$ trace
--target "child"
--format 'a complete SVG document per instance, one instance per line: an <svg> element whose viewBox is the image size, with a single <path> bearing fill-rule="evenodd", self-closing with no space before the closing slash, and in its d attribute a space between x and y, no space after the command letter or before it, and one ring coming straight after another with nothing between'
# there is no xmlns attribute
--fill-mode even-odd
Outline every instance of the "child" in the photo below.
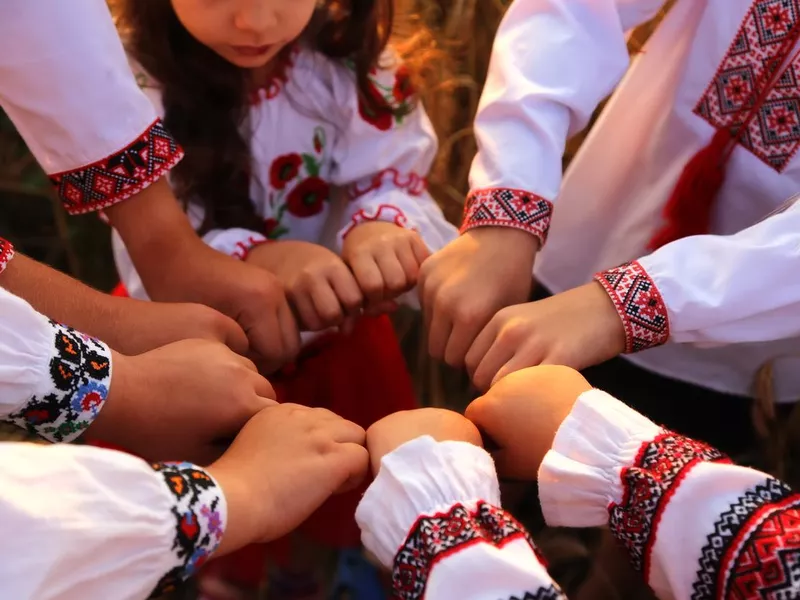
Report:
<svg viewBox="0 0 800 600"><path fill-rule="evenodd" d="M187 154L184 162L173 171L172 182L193 223L211 247L268 270L282 281L303 329L321 333L307 345L297 362L272 380L281 400L329 409L366 427L391 412L415 406L412 387L388 317L379 314L415 285L420 262L457 235L426 192L426 176L436 151L435 134L410 85L411 69L385 51L392 28L393 7L391 0L357 0L316 3L312 0L247 1L152 0L119 2L118 19L140 83ZM329 502L304 529L314 540L338 547L358 544L358 530L352 518L359 491ZM131 296L145 298L145 291L119 238L114 236L115 253L122 282ZM346 330L348 334L331 331L332 326ZM357 317L363 307L369 316Z"/></svg>

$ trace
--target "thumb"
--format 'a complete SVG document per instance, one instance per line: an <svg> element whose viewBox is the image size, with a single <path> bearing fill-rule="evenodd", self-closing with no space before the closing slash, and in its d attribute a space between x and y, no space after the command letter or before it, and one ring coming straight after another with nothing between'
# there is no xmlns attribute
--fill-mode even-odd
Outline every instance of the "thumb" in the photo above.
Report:
<svg viewBox="0 0 800 600"><path fill-rule="evenodd" d="M332 494L338 494L348 492L358 487L364 480L369 470L369 453L365 447L354 443L344 443L339 445L338 451L332 455L335 461L336 468L329 471L334 477L332 488Z"/></svg>
<svg viewBox="0 0 800 600"><path fill-rule="evenodd" d="M244 356L248 353L249 347L249 342L247 336L244 331L235 320L225 317L223 334L224 336L223 343L227 346L234 352L240 355Z"/></svg>

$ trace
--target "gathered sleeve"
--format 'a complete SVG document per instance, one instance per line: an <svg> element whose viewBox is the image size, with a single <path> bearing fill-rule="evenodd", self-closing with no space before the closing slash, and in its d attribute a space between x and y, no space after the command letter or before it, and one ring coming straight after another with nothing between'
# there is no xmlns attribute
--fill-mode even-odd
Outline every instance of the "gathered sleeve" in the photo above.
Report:
<svg viewBox="0 0 800 600"><path fill-rule="evenodd" d="M730 460L712 447L662 429L604 392L595 389L582 395L561 427L539 470L539 495L545 518L549 526L588 527L607 525L626 552L634 568L641 573L660 599L795 597L800 593L800 584L794 574L793 558L800 547L797 534L800 498L786 485L764 473L731 464Z"/></svg>
<svg viewBox="0 0 800 600"><path fill-rule="evenodd" d="M463 442L437 442L428 435L408 442L383 458L380 472L365 494L356 512L364 544L392 574L394 597L402 599L429 599L540 598L550 600L565 598L558 586L552 581L530 537L522 526L500 507L499 484L492 459L484 450Z"/></svg>
<svg viewBox="0 0 800 600"><path fill-rule="evenodd" d="M139 192L168 172L182 157L182 151L163 126L152 105L137 87L105 0L5 0L0 11L0 103L50 178L68 212L78 214L109 207Z"/></svg>
<svg viewBox="0 0 800 600"><path fill-rule="evenodd" d="M112 369L112 357L110 349L104 343L48 319L33 309L27 302L0 288L0 418L52 442L70 442L77 438L93 423L106 401L111 383Z"/></svg>
<svg viewBox="0 0 800 600"><path fill-rule="evenodd" d="M562 159L567 139L585 127L599 103L610 94L625 72L629 63L625 32L655 15L665 0L515 0L508 9L495 38L488 74L475 121L475 130L478 152L470 172L470 192L466 202L462 231L485 226L511 227L526 231L545 243L562 176Z"/></svg>
<svg viewBox="0 0 800 600"><path fill-rule="evenodd" d="M327 106L319 108L327 118L333 120L337 131L332 153L332 183L343 189L346 204L337 238L339 245L353 228L365 222L382 221L417 231L432 252L442 248L457 235L455 228L447 222L440 209L427 191L427 177L437 151L437 139L431 123L421 103L417 101L406 68L388 51L379 66L370 75L370 98L381 110L377 112L360 97L354 73L347 67L328 61L325 74L319 61L312 62L305 68L318 70L316 78L322 77L327 88Z"/></svg>
<svg viewBox="0 0 800 600"><path fill-rule="evenodd" d="M105 598L119 600L139 600L168 592L184 579L194 574L218 547L227 519L227 508L223 492L209 474L197 466L185 464L150 464L127 454L98 448L62 445L48 446L0 441L0 571L4 599L75 600L86 598Z"/></svg>
<svg viewBox="0 0 800 600"><path fill-rule="evenodd" d="M800 335L800 240L800 203L794 202L757 224L732 236L701 235L677 240L636 261L596 274L595 278L604 288L616 307L626 332L626 352L636 352L671 341L706 347L738 343L775 341Z"/></svg>

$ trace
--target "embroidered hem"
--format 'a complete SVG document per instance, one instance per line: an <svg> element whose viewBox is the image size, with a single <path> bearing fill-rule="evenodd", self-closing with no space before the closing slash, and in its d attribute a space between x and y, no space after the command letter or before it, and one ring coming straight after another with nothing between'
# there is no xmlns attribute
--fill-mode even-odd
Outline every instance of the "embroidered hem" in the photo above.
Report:
<svg viewBox="0 0 800 600"><path fill-rule="evenodd" d="M415 524L395 557L392 582L395 598L402 600L417 600L423 598L431 571L435 564L446 557L477 543L487 543L500 547L516 539L526 539L532 548L536 548L525 530L515 519L501 509L480 501L474 513L469 511L462 505L457 504L446 513L420 517ZM553 594L545 598L564 598L559 589L553 588Z"/></svg>
<svg viewBox="0 0 800 600"><path fill-rule="evenodd" d="M231 256L244 262L248 257L250 252L256 247L273 241L261 236L251 236L246 240L240 241L235 244L235 248L231 254Z"/></svg>
<svg viewBox="0 0 800 600"><path fill-rule="evenodd" d="M637 260L606 271L595 274L594 278L605 290L614 304L624 327L626 340L625 353L634 353L666 343L670 336L669 316L665 303L655 283Z"/></svg>
<svg viewBox="0 0 800 600"><path fill-rule="evenodd" d="M15 250L12 244L8 241L0 237L0 274L4 271L8 264L15 254Z"/></svg>
<svg viewBox="0 0 800 600"><path fill-rule="evenodd" d="M172 512L176 519L175 538L171 549L175 559L175 566L162 577L151 596L159 597L176 589L181 582L195 574L215 552L222 538L225 524L224 503L222 492L210 475L199 467L189 463L158 463L151 465L154 470L162 475L174 501Z"/></svg>
<svg viewBox="0 0 800 600"><path fill-rule="evenodd" d="M702 462L728 462L727 458L719 451L707 445L670 432L664 432L651 441L643 443L631 467L624 468L620 475L623 492L620 504L612 503L609 507L609 524L612 533L626 549L632 566L649 581L650 559L651 551L656 539L659 523L664 510L680 484L693 467Z"/></svg>
<svg viewBox="0 0 800 600"><path fill-rule="evenodd" d="M51 175L50 179L69 214L75 215L94 211L109 207L131 197L141 191L160 178L175 166L182 158L184 154L182 149L167 131L160 119L157 119L135 140L118 152L85 167Z"/></svg>
<svg viewBox="0 0 800 600"><path fill-rule="evenodd" d="M404 228L408 228L408 219L402 209L394 205L386 204L382 204L377 207L373 213L369 213L367 209L361 209L351 216L350 222L339 236L342 241L351 233L354 228L363 223L376 221L393 223L399 227Z"/></svg>
<svg viewBox="0 0 800 600"><path fill-rule="evenodd" d="M388 168L376 173L364 186L356 183L348 187L346 191L349 200L352 201L371 192L382 188L385 182L390 183L395 188L403 191L412 196L421 196L427 189L427 178L413 171L403 174L394 168Z"/></svg>
<svg viewBox="0 0 800 600"><path fill-rule="evenodd" d="M65 326L51 322L54 336L52 354L49 364L50 390L46 393L32 397L22 408L6 417L8 421L51 442L70 442L77 438L92 424L106 401L111 381L111 352L105 344Z"/></svg>
<svg viewBox="0 0 800 600"><path fill-rule="evenodd" d="M553 212L553 203L535 194L522 190L503 188L486 188L471 191L465 205L463 223L460 230L461 233L480 227L493 226L516 228L527 232L538 238L542 247L546 241Z"/></svg>

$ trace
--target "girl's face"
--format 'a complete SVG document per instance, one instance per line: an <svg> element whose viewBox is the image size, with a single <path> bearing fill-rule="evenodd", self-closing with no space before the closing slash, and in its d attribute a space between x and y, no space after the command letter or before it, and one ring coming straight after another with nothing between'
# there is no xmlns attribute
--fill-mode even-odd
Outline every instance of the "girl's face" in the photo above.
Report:
<svg viewBox="0 0 800 600"><path fill-rule="evenodd" d="M316 7L316 0L171 0L175 13L182 24L193 37L236 66L249 69L263 67L287 44L297 39L308 24Z"/></svg>

